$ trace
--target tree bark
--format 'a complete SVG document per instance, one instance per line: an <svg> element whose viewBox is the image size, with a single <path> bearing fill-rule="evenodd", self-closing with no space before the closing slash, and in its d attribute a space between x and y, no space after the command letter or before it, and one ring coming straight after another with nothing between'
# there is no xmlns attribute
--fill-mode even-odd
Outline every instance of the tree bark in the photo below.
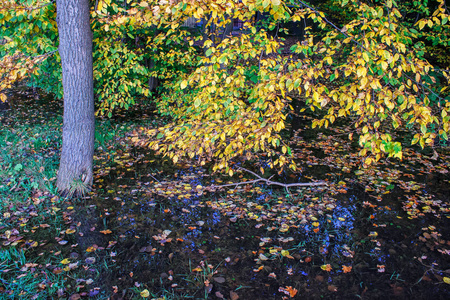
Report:
<svg viewBox="0 0 450 300"><path fill-rule="evenodd" d="M83 193L93 185L93 162L95 125L94 108L93 73L92 36L90 21L89 0L57 0L57 22L59 34L59 50L62 66L62 76L64 97L63 142L57 181L58 191L63 194Z"/></svg>

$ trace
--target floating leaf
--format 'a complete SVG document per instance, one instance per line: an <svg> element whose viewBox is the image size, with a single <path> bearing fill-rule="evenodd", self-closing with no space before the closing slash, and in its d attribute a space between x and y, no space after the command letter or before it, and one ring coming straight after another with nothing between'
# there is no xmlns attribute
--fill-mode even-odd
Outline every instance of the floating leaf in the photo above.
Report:
<svg viewBox="0 0 450 300"><path fill-rule="evenodd" d="M212 277L214 278L212 279L218 283L224 283L226 281L224 277Z"/></svg>
<svg viewBox="0 0 450 300"><path fill-rule="evenodd" d="M352 266L347 266L343 265L342 268L344 273L348 273L351 272L352 268Z"/></svg>
<svg viewBox="0 0 450 300"><path fill-rule="evenodd" d="M321 266L321 269L325 271L329 272L333 269L332 268L330 264L325 264Z"/></svg>
<svg viewBox="0 0 450 300"><path fill-rule="evenodd" d="M269 258L265 256L265 255L261 253L261 255L260 253L258 258L263 261L265 261L269 259Z"/></svg>
<svg viewBox="0 0 450 300"><path fill-rule="evenodd" d="M335 285L329 285L328 288L329 291L332 292L337 292L338 289L337 288Z"/></svg>

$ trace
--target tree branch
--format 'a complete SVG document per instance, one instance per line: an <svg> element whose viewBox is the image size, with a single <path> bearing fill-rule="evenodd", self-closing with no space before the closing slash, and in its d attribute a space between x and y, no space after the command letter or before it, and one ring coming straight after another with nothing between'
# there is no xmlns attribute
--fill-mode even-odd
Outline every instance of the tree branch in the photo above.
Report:
<svg viewBox="0 0 450 300"><path fill-rule="evenodd" d="M240 182L221 185L212 185L211 188L219 188L233 186L237 186L247 184L254 184L259 182L263 182L267 185L274 185L284 187L287 191L289 194L289 188L296 187L302 187L321 186L328 185L328 183L324 181L313 182L303 183L290 183L288 184L270 180L271 176L269 179L263 178L257 174L249 170L242 167L237 167L240 169L249 173L253 175L258 178L253 180Z"/></svg>

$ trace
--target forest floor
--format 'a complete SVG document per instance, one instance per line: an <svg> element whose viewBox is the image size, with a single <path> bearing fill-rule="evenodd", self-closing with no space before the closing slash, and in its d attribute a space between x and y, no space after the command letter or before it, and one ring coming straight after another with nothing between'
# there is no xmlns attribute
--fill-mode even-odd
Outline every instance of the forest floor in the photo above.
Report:
<svg viewBox="0 0 450 300"><path fill-rule="evenodd" d="M363 169L354 143L347 141L348 128L343 126L327 129L309 129L309 121L291 136L289 142L299 166L298 172L277 174L265 168L264 156L257 162L237 164L243 169L232 177L212 174L207 166L199 167L189 161L181 161L176 164L145 149L134 146L130 138L139 127L160 125L152 117L151 108L132 111L110 120L98 120L96 129L95 180L93 192L81 199L67 199L57 196L55 182L61 143L62 103L29 90L16 91L10 108L0 112L0 298L43 299L53 298L70 299L339 299L450 299L450 149L447 143L430 150L406 148L402 160L385 160ZM245 169L283 183L326 181L327 186L284 189L262 184L245 184L214 190L213 186L257 179ZM407 133L397 133L397 139L408 138ZM260 166L265 169L265 174L259 174Z"/></svg>

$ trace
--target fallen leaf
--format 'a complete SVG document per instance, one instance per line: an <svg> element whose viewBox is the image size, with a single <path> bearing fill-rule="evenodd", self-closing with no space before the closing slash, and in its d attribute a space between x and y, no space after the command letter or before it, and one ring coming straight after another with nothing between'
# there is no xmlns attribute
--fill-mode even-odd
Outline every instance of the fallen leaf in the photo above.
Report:
<svg viewBox="0 0 450 300"><path fill-rule="evenodd" d="M239 295L235 292L234 291L230 291L230 298L231 300L235 300L239 299Z"/></svg>
<svg viewBox="0 0 450 300"><path fill-rule="evenodd" d="M87 257L85 260L85 261L87 264L91 264L95 263L96 260L95 257Z"/></svg>
<svg viewBox="0 0 450 300"><path fill-rule="evenodd" d="M348 273L351 272L352 268L352 266L347 266L343 265L342 268L344 273Z"/></svg>
<svg viewBox="0 0 450 300"><path fill-rule="evenodd" d="M78 294L75 294L71 295L69 299L72 300L77 300L81 298L80 294L76 293Z"/></svg>
<svg viewBox="0 0 450 300"><path fill-rule="evenodd" d="M140 292L141 297L146 298L150 296L150 294L148 290L146 289L142 291L141 290L141 294Z"/></svg>
<svg viewBox="0 0 450 300"><path fill-rule="evenodd" d="M329 272L333 269L332 268L330 264L325 264L327 265L322 265L321 268L323 270Z"/></svg>
<svg viewBox="0 0 450 300"><path fill-rule="evenodd" d="M294 288L290 287L292 286L287 286L286 289L289 293L290 297L292 297L292 298L297 294L298 290Z"/></svg>
<svg viewBox="0 0 450 300"><path fill-rule="evenodd" d="M337 292L337 290L338 290L336 286L333 285L329 285L328 288L329 291L332 292Z"/></svg>
<svg viewBox="0 0 450 300"><path fill-rule="evenodd" d="M219 283L224 283L226 281L224 277L213 277L213 280Z"/></svg>
<svg viewBox="0 0 450 300"><path fill-rule="evenodd" d="M261 253L261 255L260 253L258 258L263 261L269 260L268 259L265 255Z"/></svg>

